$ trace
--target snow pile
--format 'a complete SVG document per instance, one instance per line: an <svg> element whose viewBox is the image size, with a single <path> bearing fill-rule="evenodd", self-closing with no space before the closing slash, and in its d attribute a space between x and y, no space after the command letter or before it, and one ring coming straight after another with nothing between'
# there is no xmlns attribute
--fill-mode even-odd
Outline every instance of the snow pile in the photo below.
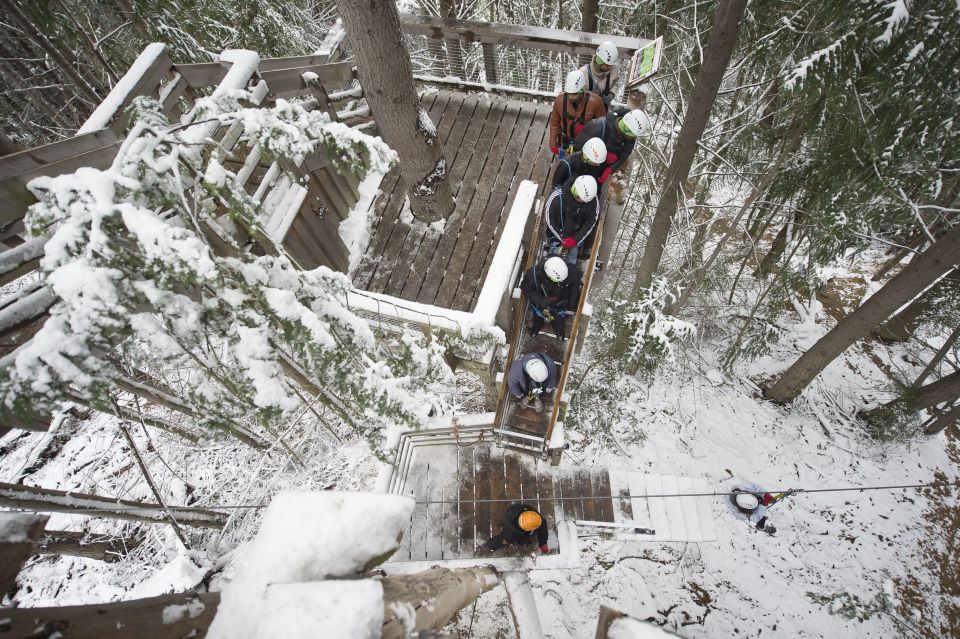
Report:
<svg viewBox="0 0 960 639"><path fill-rule="evenodd" d="M607 635L609 639L672 639L677 636L666 632L652 624L627 617L623 617L615 620L610 624Z"/></svg>
<svg viewBox="0 0 960 639"><path fill-rule="evenodd" d="M278 493L266 510L258 534L246 550L236 577L224 591L216 618L210 629L210 638L235 639L276 636L309 636L295 634L333 613L329 623L342 622L355 629L368 628L361 622L383 594L356 582L307 583L334 577L350 577L362 572L370 564L394 551L413 511L414 500L403 496L354 492L307 492L290 491ZM367 637L363 634L317 633L311 636ZM329 598L334 592L339 593L336 605ZM379 613L382 621L382 600L379 600Z"/></svg>
<svg viewBox="0 0 960 639"><path fill-rule="evenodd" d="M381 635L384 611L382 586L378 580L361 580L282 584L271 584L267 590L264 616L261 620L254 635L258 639L314 639L321 638L354 639L378 639Z"/></svg>

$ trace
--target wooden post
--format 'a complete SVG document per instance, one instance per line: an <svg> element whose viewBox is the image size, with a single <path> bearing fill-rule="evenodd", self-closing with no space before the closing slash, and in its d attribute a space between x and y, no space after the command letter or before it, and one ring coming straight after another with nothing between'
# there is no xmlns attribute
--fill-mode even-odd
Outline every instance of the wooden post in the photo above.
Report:
<svg viewBox="0 0 960 639"><path fill-rule="evenodd" d="M156 639L179 639L183 637L204 638L216 612L220 598L219 593L176 593L141 599L103 604L34 608L4 608L2 616L5 622L0 631L12 637L34 637L38 638L69 637L73 639L126 639L132 637Z"/></svg>
<svg viewBox="0 0 960 639"><path fill-rule="evenodd" d="M10 591L15 585L16 578L24 562L35 553L35 543L40 537L49 518L48 516L23 513L1 512L0 517L0 527L3 531L3 538L0 542L0 596ZM7 616L5 608L1 616ZM0 626L0 632L4 632L4 627Z"/></svg>
<svg viewBox="0 0 960 639"><path fill-rule="evenodd" d="M499 80L496 63L496 49L494 44L485 42L481 44L482 46L485 74L486 82L490 84L499 84Z"/></svg>
<svg viewBox="0 0 960 639"><path fill-rule="evenodd" d="M328 93L319 78L316 74L304 73L302 77L306 86L310 93L318 102L318 107L329 115L331 122L338 122L339 120L336 109L332 105Z"/></svg>

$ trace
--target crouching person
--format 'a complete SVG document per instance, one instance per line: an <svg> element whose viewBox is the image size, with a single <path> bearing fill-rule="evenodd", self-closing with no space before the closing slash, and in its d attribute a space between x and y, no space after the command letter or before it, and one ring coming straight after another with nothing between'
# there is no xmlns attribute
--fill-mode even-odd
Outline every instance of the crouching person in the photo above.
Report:
<svg viewBox="0 0 960 639"><path fill-rule="evenodd" d="M529 300L531 313L530 322L527 329L531 338L536 338L545 322L550 322L559 341L566 340L565 321L567 315L575 314L579 301L581 285L581 274L575 266L567 264L561 257L549 256L532 267L523 277L520 287Z"/></svg>
<svg viewBox="0 0 960 639"><path fill-rule="evenodd" d="M522 503L514 503L507 508L500 534L494 536L486 544L486 548L490 551L495 551L509 544L528 545L535 540L542 554L549 554L547 524L538 511L528 504Z"/></svg>
<svg viewBox="0 0 960 639"><path fill-rule="evenodd" d="M508 372L508 385L510 393L522 409L532 406L535 412L539 413L543 410L542 395L551 395L555 389L557 381L557 367L553 359L547 353L539 352L525 355L513 362Z"/></svg>
<svg viewBox="0 0 960 639"><path fill-rule="evenodd" d="M776 532L776 528L767 521L768 507L776 502L776 498L755 483L744 483L733 487L727 499L728 509L738 518L755 525L757 529L772 535Z"/></svg>

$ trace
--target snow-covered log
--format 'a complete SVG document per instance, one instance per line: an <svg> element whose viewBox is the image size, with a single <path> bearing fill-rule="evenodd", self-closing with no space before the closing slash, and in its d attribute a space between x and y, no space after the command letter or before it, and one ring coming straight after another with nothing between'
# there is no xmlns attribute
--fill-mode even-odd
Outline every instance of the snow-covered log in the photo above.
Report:
<svg viewBox="0 0 960 639"><path fill-rule="evenodd" d="M150 637L156 639L179 639L183 637L203 637L216 611L219 593L176 593L141 599L102 604L33 608L26 607L3 609L2 616L5 621L3 630L11 636L52 637L68 636L74 639L126 639L132 637ZM61 634L66 627L70 630L68 634Z"/></svg>
<svg viewBox="0 0 960 639"><path fill-rule="evenodd" d="M82 493L73 493L64 491L0 482L0 506L40 512L57 512L79 514L150 523L165 523L169 521L168 510L181 525L219 529L226 523L227 514L206 509L172 506L165 509L160 504L117 499Z"/></svg>
<svg viewBox="0 0 960 639"><path fill-rule="evenodd" d="M401 639L409 636L416 631L427 630L440 631L458 611L474 602L479 595L499 584L498 575L492 567L454 569L436 568L412 575L388 576L381 580L384 603L383 639Z"/></svg>
<svg viewBox="0 0 960 639"><path fill-rule="evenodd" d="M71 531L60 531L46 530L37 542L35 552L41 554L78 556L108 562L118 561L142 543L142 538L126 537L100 537L81 532Z"/></svg>

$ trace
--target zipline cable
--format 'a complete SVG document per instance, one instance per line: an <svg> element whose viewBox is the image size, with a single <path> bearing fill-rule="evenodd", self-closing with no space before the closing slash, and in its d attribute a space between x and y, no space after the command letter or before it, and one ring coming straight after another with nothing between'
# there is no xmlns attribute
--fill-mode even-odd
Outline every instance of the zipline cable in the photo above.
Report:
<svg viewBox="0 0 960 639"><path fill-rule="evenodd" d="M725 492L681 493L632 495L550 497L504 498L441 500L417 500L415 505L447 504L451 505L477 503L513 503L522 501L539 502L590 501L624 499L636 499L690 497L726 497L740 493L731 491ZM783 494L784 498L788 496L807 493L856 492L931 488L960 489L960 480L953 483L941 482L899 485L846 487L832 488L768 490L769 494ZM184 514L181 509L189 509L215 511L219 510L258 509L266 508L267 504L237 504L235 505L179 505L173 507L181 511L177 514ZM126 512L156 512L158 507L153 506L139 507L119 505L115 508L93 509L85 509L69 513L81 515ZM9 504L6 508L30 512L49 512L49 510L33 508L22 508ZM189 518L183 521L189 526Z"/></svg>

